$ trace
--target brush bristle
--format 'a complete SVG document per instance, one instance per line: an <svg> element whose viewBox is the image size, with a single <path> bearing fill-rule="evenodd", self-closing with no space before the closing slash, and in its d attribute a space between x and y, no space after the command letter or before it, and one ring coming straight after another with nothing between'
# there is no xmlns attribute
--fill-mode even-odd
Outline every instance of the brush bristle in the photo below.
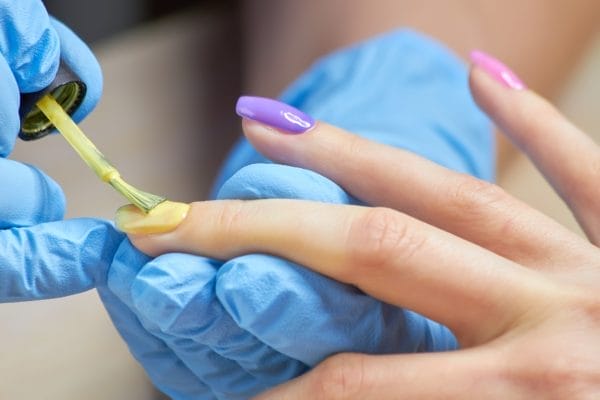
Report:
<svg viewBox="0 0 600 400"><path fill-rule="evenodd" d="M115 177L108 182L120 193L144 212L147 213L159 204L167 200L166 198L145 192L138 189L125 182L121 177Z"/></svg>

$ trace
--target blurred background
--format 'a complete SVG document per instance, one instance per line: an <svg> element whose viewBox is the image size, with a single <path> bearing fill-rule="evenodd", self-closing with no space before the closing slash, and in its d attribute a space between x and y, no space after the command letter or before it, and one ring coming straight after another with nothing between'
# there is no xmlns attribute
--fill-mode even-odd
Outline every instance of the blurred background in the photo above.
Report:
<svg viewBox="0 0 600 400"><path fill-rule="evenodd" d="M104 93L98 108L82 123L83 129L120 170L127 180L145 190L170 196L173 200L188 201L206 198L212 180L228 150L239 134L239 121L233 112L236 99L244 88L253 88L255 94L273 95L296 74L311 62L309 58L296 62L302 43L314 44L313 55L319 55L338 45L319 40L326 33L308 28L309 22L295 19L295 10L289 19L270 21L274 28L298 27L297 44L279 43L272 36L269 46L253 47L245 35L242 5L235 1L165 0L45 0L48 10L72 28L91 45L102 66L105 80ZM0 317L3 321L0 340L0 399L161 399L116 333L94 291L72 297L41 302L0 305ZM91 216L109 218L124 201L107 186L100 183L62 139L56 135L34 142L18 142L11 158L37 164L63 186L68 202L67 217ZM571 68L566 82L558 87L552 99L576 122L591 134L600 133L600 115L596 109L600 99L600 42L597 38L585 44L582 58ZM515 194L573 229L578 230L570 214L525 157L514 152L499 172L499 183ZM282 3L257 0L252 5L250 14L265 14ZM272 72L271 80L262 84L253 83L252 77L258 71ZM258 24L257 35L273 35L266 24ZM302 2L302 6L313 5L315 15L325 15L315 1ZM257 54L254 67L246 62L248 53ZM265 59L269 51L284 55L276 60ZM388 29L383 23L378 29Z"/></svg>

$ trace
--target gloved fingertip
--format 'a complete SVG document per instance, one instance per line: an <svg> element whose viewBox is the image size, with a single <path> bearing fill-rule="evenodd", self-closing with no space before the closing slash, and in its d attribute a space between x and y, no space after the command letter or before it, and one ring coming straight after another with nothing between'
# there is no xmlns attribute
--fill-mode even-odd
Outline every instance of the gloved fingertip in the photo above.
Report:
<svg viewBox="0 0 600 400"><path fill-rule="evenodd" d="M66 198L62 189L56 181L35 167L25 164L29 169L33 178L31 181L33 191L39 194L36 205L32 205L31 216L36 219L33 223L38 223L56 221L63 219L66 206ZM26 202L30 199L22 199Z"/></svg>
<svg viewBox="0 0 600 400"><path fill-rule="evenodd" d="M176 335L187 334L191 331L202 331L204 326L212 326L211 321L217 317L211 307L215 300L214 285L216 268L211 260L193 255L178 253L168 253L151 260L140 269L131 286L131 297L135 308L141 316L156 325L162 332ZM188 308L193 309L195 315L203 315L202 321L180 318ZM183 264L187 268L180 268Z"/></svg>
<svg viewBox="0 0 600 400"><path fill-rule="evenodd" d="M78 123L85 118L95 107L99 101L102 94L103 86L103 78L101 68L91 49L70 29L61 22L51 17L51 23L60 38L60 53L61 57L71 69L86 85L86 94L82 104L73 115L73 120Z"/></svg>
<svg viewBox="0 0 600 400"><path fill-rule="evenodd" d="M133 308L133 301L131 293L131 286L139 270L152 259L135 248L126 237L118 247L112 260L111 266L108 272L107 281L107 285L111 292L115 294L117 298L128 306Z"/></svg>
<svg viewBox="0 0 600 400"><path fill-rule="evenodd" d="M27 226L63 219L65 210L65 196L60 186L51 178L35 167L17 162L9 159L0 159L0 167L3 172L0 176L0 186L7 192L0 199L0 228Z"/></svg>
<svg viewBox="0 0 600 400"><path fill-rule="evenodd" d="M63 219L64 217L66 206L66 198L62 189L58 183L44 174L39 181L43 182L42 187L43 196L42 205L43 203L42 213L44 222L51 221L55 221ZM42 173L36 168L33 170L38 174Z"/></svg>
<svg viewBox="0 0 600 400"><path fill-rule="evenodd" d="M8 157L14 148L15 141L17 134L8 136L0 133L0 158L4 158ZM9 125L15 125L8 123L9 126L6 126L0 129L5 130L11 132L18 132L19 126L14 127L14 128Z"/></svg>
<svg viewBox="0 0 600 400"><path fill-rule="evenodd" d="M42 14L32 17L36 22L42 25L40 30L31 29L28 36L21 32L19 35L21 42L13 51L9 51L9 55L8 60L12 70L13 75L19 87L20 92L25 93L37 92L45 88L52 82L55 77L59 67L60 49L60 40L57 33L50 23L48 16L44 10L35 10L36 14Z"/></svg>

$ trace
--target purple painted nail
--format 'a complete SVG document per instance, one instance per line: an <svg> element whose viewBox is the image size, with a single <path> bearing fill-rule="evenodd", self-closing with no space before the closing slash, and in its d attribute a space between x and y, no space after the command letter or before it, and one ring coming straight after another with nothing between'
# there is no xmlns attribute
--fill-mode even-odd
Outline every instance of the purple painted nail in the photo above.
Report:
<svg viewBox="0 0 600 400"><path fill-rule="evenodd" d="M293 107L281 102L268 98L248 96L241 96L238 100L236 106L236 112L239 116L253 120L292 133L304 133L315 125L315 121L312 117Z"/></svg>

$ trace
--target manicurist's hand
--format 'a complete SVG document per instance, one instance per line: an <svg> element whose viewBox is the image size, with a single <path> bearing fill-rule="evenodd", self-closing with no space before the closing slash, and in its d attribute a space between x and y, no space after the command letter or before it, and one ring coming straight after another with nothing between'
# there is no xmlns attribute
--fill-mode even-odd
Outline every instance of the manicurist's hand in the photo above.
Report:
<svg viewBox="0 0 600 400"><path fill-rule="evenodd" d="M261 395L262 399L336 398L341 399L475 399L595 398L600 392L600 301L597 293L600 286L600 168L600 151L597 145L562 117L552 106L528 90L505 66L485 55L476 52L470 84L476 100L507 134L529 155L574 212L588 236L586 241L494 185L448 170L408 152L376 144L321 122L302 134L292 134L276 115L294 124L302 124L305 116L281 106L281 113L259 110L243 122L246 136L265 157L287 164L311 169L335 181L368 206L339 205L293 200L220 201L193 203L186 219L172 232L160 235L131 235L132 244L153 257L168 252L186 252L224 259L258 251L283 257L358 288L383 301L413 310L448 326L458 338L462 349L453 352L379 356L338 353L301 377Z"/></svg>
<svg viewBox="0 0 600 400"><path fill-rule="evenodd" d="M84 219L61 221L65 211L65 196L57 183L37 168L8 158L20 129L19 107L21 94L42 90L54 80L61 58L67 62L86 84L88 89L85 100L73 117L82 120L98 102L102 89L102 76L97 60L82 40L66 26L50 17L41 0L0 0L0 78L2 82L0 93L0 302L26 301L65 296L91 289L103 281L115 251L124 236L107 221Z"/></svg>
<svg viewBox="0 0 600 400"><path fill-rule="evenodd" d="M57 72L62 58L87 86L86 95L81 105L72 117L78 122L87 116L97 104L102 92L102 74L98 62L89 48L78 36L62 23L49 16L41 0L0 0L0 74L3 86L0 95L0 157L6 157L12 150L15 139L20 129L19 107L20 103L20 94L40 91L52 83Z"/></svg>

